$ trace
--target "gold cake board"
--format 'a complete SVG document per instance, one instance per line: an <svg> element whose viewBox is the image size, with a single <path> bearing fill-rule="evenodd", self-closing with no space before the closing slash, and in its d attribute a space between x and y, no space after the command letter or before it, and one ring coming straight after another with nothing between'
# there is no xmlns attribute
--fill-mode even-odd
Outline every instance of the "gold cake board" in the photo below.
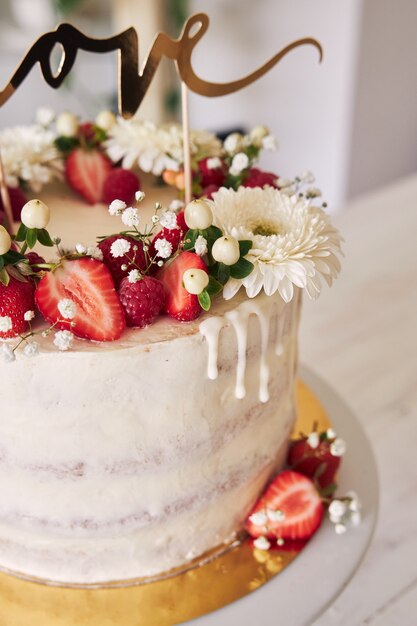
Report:
<svg viewBox="0 0 417 626"><path fill-rule="evenodd" d="M140 585L118 588L80 589L57 587L27 581L0 572L0 626L169 626L196 618L228 604L252 592L277 575L295 559L300 552L276 549L267 552L253 549L247 540L202 565L170 577ZM297 381L297 421L292 434L297 437L300 431L310 433L313 423L317 422L319 431L330 427L330 422L318 398L302 381Z"/></svg>

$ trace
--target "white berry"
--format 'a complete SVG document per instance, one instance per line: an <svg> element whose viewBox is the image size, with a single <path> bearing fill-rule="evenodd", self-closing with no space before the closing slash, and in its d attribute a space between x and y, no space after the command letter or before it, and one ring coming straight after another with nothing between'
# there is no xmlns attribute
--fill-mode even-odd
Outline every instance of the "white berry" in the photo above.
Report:
<svg viewBox="0 0 417 626"><path fill-rule="evenodd" d="M212 249L212 255L215 260L224 264L228 266L233 265L239 260L240 256L240 250L238 241L232 236L228 235L221 237L214 242Z"/></svg>
<svg viewBox="0 0 417 626"><path fill-rule="evenodd" d="M184 214L185 222L190 229L196 229L203 230L209 228L213 221L212 211L209 203L203 199L192 200L186 207Z"/></svg>
<svg viewBox="0 0 417 626"><path fill-rule="evenodd" d="M32 199L23 206L21 213L21 221L26 227L31 229L35 228L40 229L44 229L48 225L50 218L50 209L44 202L38 199Z"/></svg>
<svg viewBox="0 0 417 626"><path fill-rule="evenodd" d="M67 137L74 137L78 132L79 127L79 123L76 116L72 113L68 112L62 112L58 117L56 121L56 129L58 134Z"/></svg>
<svg viewBox="0 0 417 626"><path fill-rule="evenodd" d="M101 128L106 131L110 130L115 123L116 119L114 113L108 110L102 110L97 116L95 121L97 125Z"/></svg>
<svg viewBox="0 0 417 626"><path fill-rule="evenodd" d="M11 246L11 238L9 234L6 229L2 226L0 224L0 255L4 255L5 254L10 250Z"/></svg>
<svg viewBox="0 0 417 626"><path fill-rule="evenodd" d="M201 293L207 286L209 282L209 277L207 273L203 270L199 269L189 269L184 272L183 276L183 280L184 288L191 294L197 295Z"/></svg>

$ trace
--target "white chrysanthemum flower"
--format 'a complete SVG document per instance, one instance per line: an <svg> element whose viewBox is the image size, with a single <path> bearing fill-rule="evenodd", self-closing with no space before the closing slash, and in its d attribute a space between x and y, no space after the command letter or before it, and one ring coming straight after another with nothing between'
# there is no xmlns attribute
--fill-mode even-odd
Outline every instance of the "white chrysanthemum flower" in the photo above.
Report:
<svg viewBox="0 0 417 626"><path fill-rule="evenodd" d="M24 355L28 357L32 357L38 355L39 351L39 344L35 341L30 341L32 342L27 342L23 350Z"/></svg>
<svg viewBox="0 0 417 626"><path fill-rule="evenodd" d="M169 230L172 230L177 228L177 217L175 212L171 210L165 210L159 217L159 221L162 227L163 227Z"/></svg>
<svg viewBox="0 0 417 626"><path fill-rule="evenodd" d="M160 238L155 241L154 246L155 249L157 253L157 256L161 257L163 259L169 258L171 256L173 248L171 242L164 238Z"/></svg>
<svg viewBox="0 0 417 626"><path fill-rule="evenodd" d="M12 328L13 324L11 318L8 316L0 316L0 332L5 333L9 332Z"/></svg>
<svg viewBox="0 0 417 626"><path fill-rule="evenodd" d="M233 157L231 165L229 170L231 175L235 176L239 175L241 172L249 166L249 157L244 152L239 152Z"/></svg>
<svg viewBox="0 0 417 626"><path fill-rule="evenodd" d="M57 306L59 311L59 312L64 319L73 319L76 314L76 304L72 300L68 298L60 299Z"/></svg>
<svg viewBox="0 0 417 626"><path fill-rule="evenodd" d="M7 184L14 187L19 185L19 180L23 180L35 192L39 192L44 185L57 178L61 178L64 167L64 161L54 144L55 134L39 125L21 126L8 128L0 132L0 147L6 178Z"/></svg>
<svg viewBox="0 0 417 626"><path fill-rule="evenodd" d="M30 322L30 321L34 319L35 316L35 312L33 310L29 310L25 312L24 317L24 321Z"/></svg>
<svg viewBox="0 0 417 626"><path fill-rule="evenodd" d="M322 277L330 286L340 270L340 262L337 255L341 253L341 235L332 225L330 219L321 208L311 206L307 199L294 196L288 196L273 188L241 188L237 191L223 188L213 194L212 208L214 224L220 228L225 235L230 235L239 240L252 240L253 246L245 258L254 263L254 270L244 279L229 279L223 291L224 299L231 299L243 284L249 297L254 297L263 289L268 296L272 295L278 291L285 302L290 302L294 293L294 286L305 289L310 298L316 298L321 291Z"/></svg>
<svg viewBox="0 0 417 626"><path fill-rule="evenodd" d="M199 256L204 256L208 251L208 246L207 241L203 236L199 235L196 240L194 245L195 253Z"/></svg>
<svg viewBox="0 0 417 626"><path fill-rule="evenodd" d="M141 120L134 118L127 120L118 117L117 123L110 129L108 139L105 144L108 155L115 162L122 160L122 166L131 169L136 162L144 172L151 172L159 177L165 169L178 170L184 161L182 129L179 124L166 124L159 127L151 122ZM194 161L198 161L208 156L218 156L221 152L221 143L214 135L205 131L191 131L190 140L191 156Z"/></svg>
<svg viewBox="0 0 417 626"><path fill-rule="evenodd" d="M61 351L66 351L71 348L74 337L73 333L67 330L56 331L53 344Z"/></svg>
<svg viewBox="0 0 417 626"><path fill-rule="evenodd" d="M117 199L115 199L110 203L109 207L109 211L110 215L115 216L120 214L125 210L127 206L125 202L121 200Z"/></svg>
<svg viewBox="0 0 417 626"><path fill-rule="evenodd" d="M1 347L0 353L3 359L7 362L12 362L16 360L15 354L11 346L5 343L3 343Z"/></svg>
<svg viewBox="0 0 417 626"><path fill-rule="evenodd" d="M122 238L119 238L112 243L110 249L111 255L115 258L122 257L129 252L131 246L130 242Z"/></svg>
<svg viewBox="0 0 417 626"><path fill-rule="evenodd" d="M121 220L126 226L131 227L138 226L139 224L139 214L138 209L130 207L124 210L121 216Z"/></svg>
<svg viewBox="0 0 417 626"><path fill-rule="evenodd" d="M94 245L92 246L87 247L86 254L94 259L99 261L103 261L104 256L102 251L98 246Z"/></svg>
<svg viewBox="0 0 417 626"><path fill-rule="evenodd" d="M130 270L128 274L128 280L130 283L134 283L139 281L141 278L141 274L138 269L132 269L134 270Z"/></svg>

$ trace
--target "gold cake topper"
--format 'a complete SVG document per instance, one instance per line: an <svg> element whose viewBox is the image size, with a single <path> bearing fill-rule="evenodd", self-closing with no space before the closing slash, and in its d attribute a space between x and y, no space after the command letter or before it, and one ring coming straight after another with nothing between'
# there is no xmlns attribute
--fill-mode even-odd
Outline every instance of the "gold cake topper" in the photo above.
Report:
<svg viewBox="0 0 417 626"><path fill-rule="evenodd" d="M75 62L78 50L96 53L106 53L118 50L119 60L119 113L127 119L136 113L149 87L160 62L163 56L174 60L181 80L191 91L204 96L213 97L231 94L251 84L264 75L292 50L302 45L311 45L317 48L321 62L322 50L320 43L312 38L299 39L289 44L251 74L234 81L223 83L210 82L201 78L194 72L191 61L193 49L208 30L209 18L206 13L198 13L188 18L178 39L173 39L163 32L157 34L141 69L139 69L139 43L137 31L131 27L117 35L104 39L98 39L87 36L68 23L60 24L56 30L43 34L30 48L7 85L0 93L0 107L4 105L22 83L38 62L45 80L52 88L58 88L70 72ZM51 53L57 44L62 46L62 57L56 74L51 70Z"/></svg>

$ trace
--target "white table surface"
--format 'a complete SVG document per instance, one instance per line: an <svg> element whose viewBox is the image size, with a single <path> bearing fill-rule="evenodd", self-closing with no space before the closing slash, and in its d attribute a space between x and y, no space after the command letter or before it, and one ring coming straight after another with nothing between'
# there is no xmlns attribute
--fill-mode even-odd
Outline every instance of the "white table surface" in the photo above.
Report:
<svg viewBox="0 0 417 626"><path fill-rule="evenodd" d="M373 446L380 478L380 513L376 533L365 559L349 585L329 609L315 622L315 626L415 626L417 622L417 175L352 202L345 211L335 216L335 223L341 229L346 240L342 274L331 289L324 288L318 302L305 301L302 322L300 349L301 361L326 379L350 405L363 426Z"/></svg>

